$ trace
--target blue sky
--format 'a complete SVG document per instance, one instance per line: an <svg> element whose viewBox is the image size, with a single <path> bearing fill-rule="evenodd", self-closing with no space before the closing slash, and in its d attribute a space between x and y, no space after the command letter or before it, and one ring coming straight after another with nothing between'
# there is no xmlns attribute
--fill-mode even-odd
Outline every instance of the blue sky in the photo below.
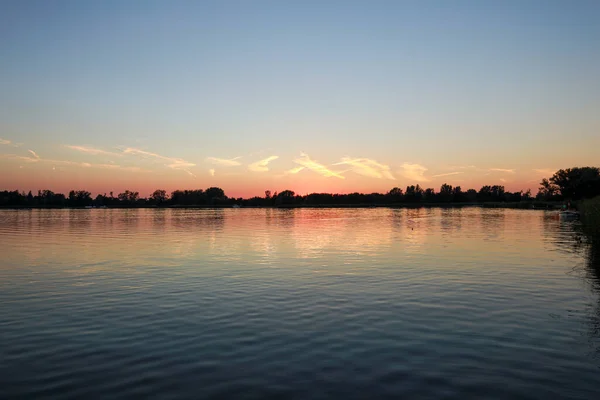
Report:
<svg viewBox="0 0 600 400"><path fill-rule="evenodd" d="M0 3L0 138L11 143L0 147L0 166L14 177L0 176L0 186L67 185L91 180L98 190L109 190L115 168L95 172L81 165L115 163L131 169L121 185L149 184L200 187L217 184L233 191L260 193L268 186L298 186L307 191L330 187L342 191L382 190L417 182L437 188L442 182L432 176L452 173L453 183L475 186L486 181L536 189L541 170L600 163L600 112L600 1L215 1L101 1L13 1ZM344 176L342 180L309 168L296 174L285 174L297 166L301 154ZM131 152L97 160L98 153L78 151L67 145L118 153L130 148L158 155L163 159ZM378 173L362 173L367 161L344 165L344 158L376 162ZM187 173L159 162L167 159L185 160ZM248 169L249 165L273 156L266 171ZM154 180L137 177L133 166L152 172ZM215 159L236 159L239 165L214 164ZM44 162L26 162L30 149Z"/></svg>

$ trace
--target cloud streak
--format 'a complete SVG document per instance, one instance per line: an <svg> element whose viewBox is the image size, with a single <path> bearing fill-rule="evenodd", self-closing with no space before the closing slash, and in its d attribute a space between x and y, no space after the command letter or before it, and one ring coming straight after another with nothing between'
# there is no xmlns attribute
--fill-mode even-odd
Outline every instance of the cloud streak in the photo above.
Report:
<svg viewBox="0 0 600 400"><path fill-rule="evenodd" d="M14 154L0 154L0 158L1 158L31 163L41 163L52 164L53 166L60 165L88 168L115 169L134 172L142 172L147 170L137 167L122 166L115 164L93 164L86 162L81 162L66 160L43 159L32 150L27 150L33 156L22 156Z"/></svg>
<svg viewBox="0 0 600 400"><path fill-rule="evenodd" d="M428 169L420 164L404 163L401 165L402 169L400 173L406 178L412 181L421 182L428 182L430 179L424 176L425 173Z"/></svg>
<svg viewBox="0 0 600 400"><path fill-rule="evenodd" d="M172 158L160 155L156 153L149 152L144 150L133 148L126 148L122 153L127 154L140 155L147 158L148 157L153 158L170 161L175 160Z"/></svg>
<svg viewBox="0 0 600 400"><path fill-rule="evenodd" d="M515 169L511 169L495 168L490 168L489 171L499 172L508 173L514 174L515 173Z"/></svg>
<svg viewBox="0 0 600 400"><path fill-rule="evenodd" d="M286 171L285 174L296 174L305 169L305 167L301 166L300 167L296 167Z"/></svg>
<svg viewBox="0 0 600 400"><path fill-rule="evenodd" d="M15 147L19 147L23 145L23 143L13 143L12 141L5 139L0 138L0 145L5 145Z"/></svg>
<svg viewBox="0 0 600 400"><path fill-rule="evenodd" d="M169 168L176 169L180 169L184 170L188 168L190 168L196 165L195 163L187 162L183 160L179 160L170 164L167 164L165 165Z"/></svg>
<svg viewBox="0 0 600 400"><path fill-rule="evenodd" d="M42 159L38 157L38 158L33 157L21 156L13 154L2 154L0 157L3 158L32 163L36 163L41 162L59 165L73 165L85 167L89 167L92 165L88 163L81 163L72 161L62 160Z"/></svg>
<svg viewBox="0 0 600 400"><path fill-rule="evenodd" d="M29 162L36 162L40 161L40 159L26 156L22 156L14 154L1 154L0 157L1 158Z"/></svg>
<svg viewBox="0 0 600 400"><path fill-rule="evenodd" d="M215 169L209 169L209 174L214 177L215 175L215 171L216 173Z"/></svg>
<svg viewBox="0 0 600 400"><path fill-rule="evenodd" d="M65 145L64 147L81 152L88 154L95 155L104 155L120 157L122 156L122 154L103 150L86 146L70 145Z"/></svg>
<svg viewBox="0 0 600 400"><path fill-rule="evenodd" d="M551 176L558 170L549 169L547 168L545 169L533 169L533 171L538 173L541 174Z"/></svg>
<svg viewBox="0 0 600 400"><path fill-rule="evenodd" d="M256 172L265 172L269 171L268 166L269 163L279 158L279 156L271 156L264 159L248 165L248 169L251 171Z"/></svg>
<svg viewBox="0 0 600 400"><path fill-rule="evenodd" d="M150 172L147 170L139 167L123 166L115 164L89 164L90 167L93 167L107 169L120 170L124 170L134 172Z"/></svg>
<svg viewBox="0 0 600 400"><path fill-rule="evenodd" d="M53 164L54 165L64 165L77 166L87 168L89 168L93 166L92 164L85 162L78 162L66 160L48 160L44 159L46 160L41 160L41 161ZM94 165L97 166L99 165Z"/></svg>
<svg viewBox="0 0 600 400"><path fill-rule="evenodd" d="M460 166L449 166L448 169L477 169L477 167L473 165L468 165L464 166L458 165Z"/></svg>
<svg viewBox="0 0 600 400"><path fill-rule="evenodd" d="M344 157L341 162L334 164L335 165L348 165L352 167L351 171L361 175L373 178L395 180L395 179L390 170L389 166L377 162L377 161L365 158L356 158Z"/></svg>
<svg viewBox="0 0 600 400"><path fill-rule="evenodd" d="M41 159L40 161L49 163L55 165L61 165L74 166L86 168L95 168L102 169L117 170L133 172L149 172L149 170L138 167L128 166L124 166L116 164L95 164L84 162L80 162L65 160L61 160Z"/></svg>
<svg viewBox="0 0 600 400"><path fill-rule="evenodd" d="M345 177L338 172L333 171L316 161L311 159L307 154L301 153L300 157L293 160L296 164L300 165L304 168L308 169L321 175L325 177L335 177L341 179L345 179Z"/></svg>
<svg viewBox="0 0 600 400"><path fill-rule="evenodd" d="M167 161L166 167L176 170L180 170L185 172L191 176L197 177L188 169L197 165L179 158L169 157L139 149L133 148L127 148L122 152L125 154L137 155L141 156L145 158L152 158L163 161Z"/></svg>
<svg viewBox="0 0 600 400"><path fill-rule="evenodd" d="M237 161L239 157L231 159L225 159L214 157L207 157L205 160L206 162L226 167L230 167L239 166L241 165L241 162Z"/></svg>
<svg viewBox="0 0 600 400"><path fill-rule="evenodd" d="M461 171L456 171L454 172L444 173L442 174L432 175L431 178L435 178L449 176L461 174L465 173Z"/></svg>

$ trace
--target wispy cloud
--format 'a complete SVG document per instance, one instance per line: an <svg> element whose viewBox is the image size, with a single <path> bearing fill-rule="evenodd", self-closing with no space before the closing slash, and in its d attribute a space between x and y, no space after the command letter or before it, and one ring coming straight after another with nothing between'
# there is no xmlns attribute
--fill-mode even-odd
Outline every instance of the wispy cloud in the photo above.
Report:
<svg viewBox="0 0 600 400"><path fill-rule="evenodd" d="M80 162L65 160L45 160L47 159L41 161L45 162L50 163L54 165L63 165L76 166L80 167L89 168L93 166L92 164L85 162Z"/></svg>
<svg viewBox="0 0 600 400"><path fill-rule="evenodd" d="M137 172L148 171L138 167L123 166L115 164L93 164L86 162L81 162L66 160L44 159L31 150L28 150L33 156L22 156L14 154L0 154L0 158L14 160L31 163L44 163L53 165L53 170L56 165L65 166L69 166L89 168L116 169L126 171Z"/></svg>
<svg viewBox="0 0 600 400"><path fill-rule="evenodd" d="M296 174L305 169L305 167L301 166L299 166L286 171L285 174Z"/></svg>
<svg viewBox="0 0 600 400"><path fill-rule="evenodd" d="M169 162L165 166L172 169L179 170L183 171L187 173L191 176L196 177L189 169L197 164L192 163L179 158L169 157L139 149L133 148L127 148L122 152L125 154L139 155L145 158L151 158Z"/></svg>
<svg viewBox="0 0 600 400"><path fill-rule="evenodd" d="M5 139L0 138L0 145L5 145L15 147L19 147L23 145L23 143L13 143L12 141Z"/></svg>
<svg viewBox="0 0 600 400"><path fill-rule="evenodd" d="M541 169L533 169L534 172L545 175L550 176L551 176L558 170L556 169L543 168Z"/></svg>
<svg viewBox="0 0 600 400"><path fill-rule="evenodd" d="M86 146L70 145L65 145L64 147L74 150L93 155L104 155L121 157L123 155L122 154L114 152L107 151L100 149L90 147Z"/></svg>
<svg viewBox="0 0 600 400"><path fill-rule="evenodd" d="M138 167L128 166L124 166L112 163L113 164L90 164L90 167L93 167L107 169L122 170L134 172L149 172L148 170Z"/></svg>
<svg viewBox="0 0 600 400"><path fill-rule="evenodd" d="M0 154L0 158L29 162L36 162L40 161L39 158L35 158L26 156L22 156L14 154Z"/></svg>
<svg viewBox="0 0 600 400"><path fill-rule="evenodd" d="M241 162L237 161L238 157L231 159L225 159L214 157L207 157L205 160L206 162L218 165L227 167L240 166Z"/></svg>
<svg viewBox="0 0 600 400"><path fill-rule="evenodd" d="M216 173L215 169L209 169L209 174L214 177L215 175L215 171Z"/></svg>
<svg viewBox="0 0 600 400"><path fill-rule="evenodd" d="M293 160L293 161L301 166L319 174L326 177L335 177L341 179L345 179L345 177L338 172L333 171L328 168L322 164L318 163L319 162L312 160L306 153L301 153L300 157Z"/></svg>
<svg viewBox="0 0 600 400"><path fill-rule="evenodd" d="M83 163L65 160L61 160L43 159L38 156L36 153L30 150L28 151L35 156L23 156L12 154L4 154L0 155L1 158L9 159L27 162L34 163L41 162L54 164L65 165L73 165L86 167L90 167L92 165L88 163Z"/></svg>
<svg viewBox="0 0 600 400"><path fill-rule="evenodd" d="M515 173L515 169L511 169L495 168L490 168L489 171L499 172L508 173L514 174Z"/></svg>
<svg viewBox="0 0 600 400"><path fill-rule="evenodd" d="M170 161L174 160L173 158L160 155L156 153L149 152L144 150L133 148L125 148L123 151L124 154L128 154L139 155L146 157L149 157L164 160Z"/></svg>
<svg viewBox="0 0 600 400"><path fill-rule="evenodd" d="M449 166L448 169L477 169L477 167L473 165L460 165L456 166Z"/></svg>
<svg viewBox="0 0 600 400"><path fill-rule="evenodd" d="M341 162L340 162L333 165L348 165L352 166L351 171L361 175L374 178L383 179L383 178L393 180L395 179L390 170L389 166L377 162L377 161L365 158L356 158L344 157Z"/></svg>
<svg viewBox="0 0 600 400"><path fill-rule="evenodd" d="M130 166L124 166L116 164L94 164L86 162L81 162L66 160L41 159L40 161L55 165L60 165L73 166L87 168L97 168L102 169L117 170L135 172L150 172L149 170L138 167Z"/></svg>
<svg viewBox="0 0 600 400"><path fill-rule="evenodd" d="M456 171L454 172L445 173L441 174L433 175L430 177L433 178L449 176L461 174L465 173L461 171Z"/></svg>
<svg viewBox="0 0 600 400"><path fill-rule="evenodd" d="M429 169L419 164L404 163L401 167L402 167L402 171L400 173L406 178L412 181L421 182L428 182L430 179L424 176L425 172Z"/></svg>
<svg viewBox="0 0 600 400"><path fill-rule="evenodd" d="M197 164L181 160L179 160L170 164L166 164L167 167L174 169L180 169L184 170L188 168L194 167Z"/></svg>
<svg viewBox="0 0 600 400"><path fill-rule="evenodd" d="M100 168L111 169L119 169L120 167L119 165L115 164L96 164L96 166Z"/></svg>
<svg viewBox="0 0 600 400"><path fill-rule="evenodd" d="M271 156L264 159L258 161L254 163L248 165L248 169L251 171L256 172L266 172L270 169L268 169L268 165L270 162L279 158L279 156Z"/></svg>
<svg viewBox="0 0 600 400"><path fill-rule="evenodd" d="M500 178L499 180L504 183L508 181L507 180L503 178Z"/></svg>

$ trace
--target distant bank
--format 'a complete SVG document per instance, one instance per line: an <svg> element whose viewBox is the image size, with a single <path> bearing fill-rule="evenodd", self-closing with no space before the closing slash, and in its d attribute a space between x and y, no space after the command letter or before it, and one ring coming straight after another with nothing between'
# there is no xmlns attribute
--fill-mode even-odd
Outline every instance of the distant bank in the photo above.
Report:
<svg viewBox="0 0 600 400"><path fill-rule="evenodd" d="M577 167L557 171L551 178L541 180L538 192L534 198L530 190L514 192L506 191L503 185L484 185L478 190L472 189L464 190L460 187L443 183L437 192L434 188L423 188L419 184L407 186L405 190L395 187L385 193L313 193L301 195L289 189L278 192L264 191L264 197L256 196L249 198L228 197L220 187L210 187L205 189L177 190L168 193L163 189L157 189L147 197L142 197L139 192L127 190L116 195L112 192L97 195L94 199L89 191L81 190L71 190L67 195L49 190L38 190L37 194L14 191L0 191L0 208L182 208L233 208L242 207L279 208L363 208L384 207L405 208L428 207L458 207L473 206L530 209L555 209L567 205L578 207L582 200L593 198L600 195L600 167Z"/></svg>
<svg viewBox="0 0 600 400"><path fill-rule="evenodd" d="M96 207L94 206L70 206L48 205L22 206L0 206L0 209L12 209L16 210L39 209L229 209L227 208L241 209L245 208L252 209L258 208L263 209L286 209L309 208L452 208L471 207L494 208L528 209L541 210L552 210L563 209L564 202L521 202L517 203L499 202L486 202L484 203L411 203L367 204L299 204L261 205L216 204L210 205L205 204L191 205L116 205Z"/></svg>

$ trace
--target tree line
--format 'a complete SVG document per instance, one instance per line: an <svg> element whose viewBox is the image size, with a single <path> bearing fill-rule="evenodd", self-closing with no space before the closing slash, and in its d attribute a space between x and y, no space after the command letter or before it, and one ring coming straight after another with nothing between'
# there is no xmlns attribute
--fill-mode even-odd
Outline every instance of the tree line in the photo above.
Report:
<svg viewBox="0 0 600 400"><path fill-rule="evenodd" d="M584 167L557 171L552 177L542 179L537 195L533 197L530 190L515 192L506 191L503 185L485 185L478 190L472 189L464 190L459 186L444 184L437 191L432 188L424 188L419 185L410 185L403 189L395 187L386 193L353 193L347 194L313 193L305 195L297 195L292 189L279 192L265 191L264 197L256 196L248 199L228 197L221 188L214 187L192 190L175 190L169 194L164 190L158 189L147 197L141 197L139 192L127 190L116 195L112 192L93 196L90 192L83 190L73 190L66 195L48 190L39 190L35 196L32 192L6 191L0 192L0 207L131 207L206 206L286 206L371 205L416 204L487 203L491 202L504 203L577 200L600 195L600 168Z"/></svg>

